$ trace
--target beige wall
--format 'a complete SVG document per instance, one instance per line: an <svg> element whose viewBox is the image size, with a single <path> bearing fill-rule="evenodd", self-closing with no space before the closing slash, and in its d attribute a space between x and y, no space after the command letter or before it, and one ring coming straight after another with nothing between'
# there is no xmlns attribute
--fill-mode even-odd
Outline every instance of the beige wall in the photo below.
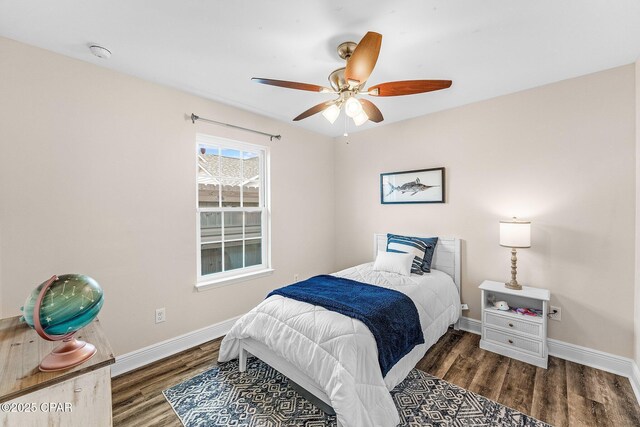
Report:
<svg viewBox="0 0 640 427"><path fill-rule="evenodd" d="M484 279L505 280L509 278L509 249L498 246L498 220L515 215L532 220L532 248L519 251L519 280L522 284L549 288L552 293L552 304L562 306L562 322L549 322L549 337L628 357L633 355L635 187L634 64L378 128L350 136L348 145L339 137L335 152L336 184L336 259L339 268L370 260L373 232L389 232L450 236L464 238L462 272L462 298L472 309L464 315L479 319L480 294L477 287ZM381 205L379 198L379 173L446 166L447 204Z"/></svg>
<svg viewBox="0 0 640 427"><path fill-rule="evenodd" d="M634 358L636 363L640 366L640 206L638 202L640 199L640 156L637 155L640 153L640 58L635 64L635 89L636 127L635 131L636 141L636 234L635 257L636 267L634 303L635 310L634 323Z"/></svg>
<svg viewBox="0 0 640 427"><path fill-rule="evenodd" d="M634 240L636 183L634 121L634 97L640 97L635 81L640 68L631 65L351 135L348 146L340 137L334 148L329 139L253 114L9 40L0 38L0 305L0 316L15 315L30 289L53 273L84 272L96 278L105 289L106 301L101 318L118 355L241 314L261 300L269 289L289 281L294 273L306 276L339 268L369 260L373 232L435 233L463 238L463 300L471 305L470 317L479 318L479 283L484 279L507 280L509 272L509 250L498 246L497 220L514 215L533 219L533 247L519 252L519 281L552 289L552 303L563 307L563 321L550 323L550 337L626 356L633 355ZM270 277L199 293L195 292L194 138L197 131L272 147L273 261L276 273ZM446 166L448 203L442 205L382 206L379 202L379 172ZM284 140L272 143L262 137L202 123L194 126L185 116L190 113L282 134ZM154 309L165 306L168 322L154 325ZM636 310L636 361L640 352L640 318ZM640 291L636 291L636 307L640 306Z"/></svg>
<svg viewBox="0 0 640 427"><path fill-rule="evenodd" d="M333 146L330 140L279 122L9 40L0 38L0 234L2 315L15 315L31 289L54 273L83 272L96 278L104 289L106 301L100 316L117 355L128 352L244 313L261 300L271 288L291 281L294 273L305 276L333 270ZM228 137L271 147L273 265L277 272L266 278L198 293L193 289L196 280L195 191L195 132ZM208 124L192 125L186 116L191 113L283 135L282 141L270 142L268 138ZM154 324L154 309L166 306L167 323Z"/></svg>
<svg viewBox="0 0 640 427"><path fill-rule="evenodd" d="M4 292L3 292L2 269L2 246L1 242L3 241L2 237L2 233L1 220L0 223L0 319L1 319L5 317L3 311L3 296ZM1 204L0 207L0 214L1 216L2 209ZM0 183L0 186L5 185ZM2 143L2 141L0 141L0 146ZM0 203L2 203L1 200Z"/></svg>

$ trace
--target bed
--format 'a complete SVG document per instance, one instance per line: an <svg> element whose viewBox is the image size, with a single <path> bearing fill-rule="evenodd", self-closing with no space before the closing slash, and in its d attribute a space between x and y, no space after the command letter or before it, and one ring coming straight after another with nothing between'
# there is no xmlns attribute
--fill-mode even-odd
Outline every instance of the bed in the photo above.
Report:
<svg viewBox="0 0 640 427"><path fill-rule="evenodd" d="M411 298L418 311L425 344L418 345L395 364L383 378L377 358L378 351L372 334L362 322L318 306L276 295L269 297L237 321L221 344L219 362L239 358L240 371L245 371L248 353L255 356L283 374L335 411L339 427L389 427L398 425L399 417L389 392L404 379L426 352L447 330L450 325L456 326L460 315L460 239L439 237L434 254L431 273L407 276L372 270L372 262L345 269L332 275L399 291ZM375 234L374 239L374 258L379 250L386 250L386 234Z"/></svg>

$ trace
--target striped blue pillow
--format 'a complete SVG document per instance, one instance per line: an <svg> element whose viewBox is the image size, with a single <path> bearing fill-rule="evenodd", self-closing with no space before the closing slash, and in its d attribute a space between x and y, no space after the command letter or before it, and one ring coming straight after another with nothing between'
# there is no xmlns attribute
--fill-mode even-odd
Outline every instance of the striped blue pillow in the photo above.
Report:
<svg viewBox="0 0 640 427"><path fill-rule="evenodd" d="M425 272L430 272L431 263L437 242L438 238L424 238L387 234L387 252L409 253L414 255L411 271L411 273L421 275Z"/></svg>

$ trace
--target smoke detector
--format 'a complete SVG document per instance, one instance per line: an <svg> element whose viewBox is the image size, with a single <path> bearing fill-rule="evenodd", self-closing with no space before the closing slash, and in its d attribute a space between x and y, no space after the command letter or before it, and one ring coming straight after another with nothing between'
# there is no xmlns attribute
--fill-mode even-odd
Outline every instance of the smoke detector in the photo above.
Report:
<svg viewBox="0 0 640 427"><path fill-rule="evenodd" d="M104 47L99 45L93 44L89 46L89 48L92 54L97 57L104 59L109 59L111 56L111 51Z"/></svg>

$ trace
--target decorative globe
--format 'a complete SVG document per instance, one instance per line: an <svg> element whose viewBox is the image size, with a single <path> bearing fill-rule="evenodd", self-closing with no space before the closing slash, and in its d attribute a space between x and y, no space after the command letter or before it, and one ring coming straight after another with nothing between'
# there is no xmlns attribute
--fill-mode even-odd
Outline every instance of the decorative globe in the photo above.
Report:
<svg viewBox="0 0 640 427"><path fill-rule="evenodd" d="M92 322L102 308L104 300L103 292L97 281L88 276L79 274L66 274L58 276L45 293L40 309L40 322L45 333L52 336L63 335L77 331ZM25 322L34 329L33 312L40 292L47 282L44 282L33 290L26 300L23 309L23 315Z"/></svg>

